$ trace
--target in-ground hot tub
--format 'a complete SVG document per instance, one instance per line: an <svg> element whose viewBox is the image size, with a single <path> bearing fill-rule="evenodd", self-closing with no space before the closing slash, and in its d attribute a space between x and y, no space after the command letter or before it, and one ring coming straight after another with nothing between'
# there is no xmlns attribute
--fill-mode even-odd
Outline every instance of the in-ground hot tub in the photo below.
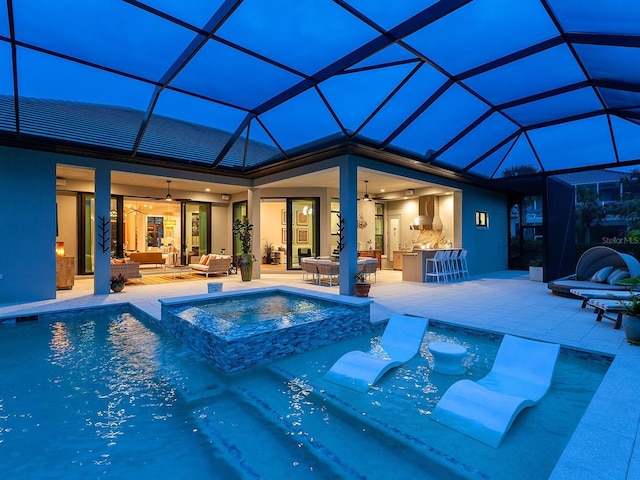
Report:
<svg viewBox="0 0 640 480"><path fill-rule="evenodd" d="M370 299L327 294L289 287L274 287L160 300L162 307L162 326L181 342L210 360L223 371L232 372L308 350L364 333L370 329Z"/></svg>

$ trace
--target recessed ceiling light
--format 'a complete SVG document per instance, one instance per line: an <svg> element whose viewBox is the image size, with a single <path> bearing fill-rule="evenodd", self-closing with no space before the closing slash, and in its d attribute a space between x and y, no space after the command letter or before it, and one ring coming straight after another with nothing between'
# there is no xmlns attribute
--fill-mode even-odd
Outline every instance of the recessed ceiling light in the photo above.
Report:
<svg viewBox="0 0 640 480"><path fill-rule="evenodd" d="M380 192L383 193L385 192L385 189L380 189Z"/></svg>
<svg viewBox="0 0 640 480"><path fill-rule="evenodd" d="M210 188L206 188L205 190L206 192L210 192Z"/></svg>

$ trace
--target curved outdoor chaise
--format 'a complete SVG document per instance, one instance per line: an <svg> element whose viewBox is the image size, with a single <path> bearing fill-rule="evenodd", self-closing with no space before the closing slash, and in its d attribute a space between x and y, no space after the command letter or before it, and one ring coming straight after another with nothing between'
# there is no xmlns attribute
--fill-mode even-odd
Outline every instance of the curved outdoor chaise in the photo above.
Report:
<svg viewBox="0 0 640 480"><path fill-rule="evenodd" d="M350 351L337 360L325 376L326 379L338 384L364 393L373 385L388 371L408 361L418 353L422 341L429 322L428 318L408 316L394 313L389 320L381 339L380 344L382 351L370 351L366 353L361 351Z"/></svg>
<svg viewBox="0 0 640 480"><path fill-rule="evenodd" d="M486 376L476 382L469 380L461 380L453 384L444 394L432 413L431 418L439 422L493 447L498 447L512 423L521 410L536 404L548 392L559 350L559 345L541 342L505 335L503 339L492 368Z"/></svg>
<svg viewBox="0 0 640 480"><path fill-rule="evenodd" d="M586 251L580 258L577 263L575 274L549 282L547 286L555 295L574 297L570 292L571 289L602 289L604 285L608 290L624 290L626 287L619 285L611 285L591 281L592 276L598 271L604 267L610 266L629 271L630 276L633 277L640 274L640 264L637 259L630 255L618 252L609 247L601 246L596 246Z"/></svg>

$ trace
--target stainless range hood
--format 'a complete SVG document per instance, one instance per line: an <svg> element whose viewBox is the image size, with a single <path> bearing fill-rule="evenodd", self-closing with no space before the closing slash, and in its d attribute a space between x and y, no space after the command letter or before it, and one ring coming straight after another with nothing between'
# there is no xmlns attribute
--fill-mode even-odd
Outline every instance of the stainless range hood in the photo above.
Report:
<svg viewBox="0 0 640 480"><path fill-rule="evenodd" d="M428 195L426 196L422 196L418 198L418 215L414 220L413 224L409 228L413 230L443 230L443 224L439 216L439 198L434 195Z"/></svg>

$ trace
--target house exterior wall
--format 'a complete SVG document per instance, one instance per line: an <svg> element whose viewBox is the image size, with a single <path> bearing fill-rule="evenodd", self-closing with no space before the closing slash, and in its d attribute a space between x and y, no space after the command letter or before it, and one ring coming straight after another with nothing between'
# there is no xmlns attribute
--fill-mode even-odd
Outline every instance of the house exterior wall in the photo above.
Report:
<svg viewBox="0 0 640 480"><path fill-rule="evenodd" d="M59 229L64 238L56 237L56 203L65 210L62 214L63 219L75 214L66 211L74 199L72 192L56 192L56 163L89 167L103 161L107 168L150 174L171 175L166 169L142 169L137 165L125 166L107 161L20 149L0 147L0 189L8 200L0 210L0 220L4 234L0 236L0 304L17 303L56 298L54 249L56 240L64 240L70 256L77 247L66 227ZM449 186L458 189L452 206L446 206L447 213L453 210L453 245L469 250L468 260L471 275L507 269L507 195L431 175L357 158L350 158L359 165L385 172ZM330 210L331 198L338 195L334 190L320 187L308 189L271 189L265 188L255 190L261 195L272 196L318 197L320 201L320 255L329 255L331 240ZM212 250L217 251L224 247L229 254L232 249L230 230L221 229L220 225L230 225L232 210L224 205L215 205L212 209ZM490 219L489 228L480 229L475 226L475 210L488 211ZM385 216L392 214L397 205L387 204ZM418 208L414 206L411 217L415 217ZM403 232L406 226L408 238L411 233L406 225L402 225ZM233 201L243 195L233 195Z"/></svg>
<svg viewBox="0 0 640 480"><path fill-rule="evenodd" d="M462 240L461 247L468 250L467 259L471 276L508 269L508 218L507 214L508 208L506 195L470 186L463 186L461 208ZM488 213L489 221L488 228L475 227L475 211L483 211Z"/></svg>
<svg viewBox="0 0 640 480"><path fill-rule="evenodd" d="M3 194L4 200L0 212L0 223L2 227L0 241L0 304L24 302L55 298L56 292L56 266L55 255L56 229L56 204L55 163L50 161L47 154L19 149L3 148L0 152L0 190Z"/></svg>

